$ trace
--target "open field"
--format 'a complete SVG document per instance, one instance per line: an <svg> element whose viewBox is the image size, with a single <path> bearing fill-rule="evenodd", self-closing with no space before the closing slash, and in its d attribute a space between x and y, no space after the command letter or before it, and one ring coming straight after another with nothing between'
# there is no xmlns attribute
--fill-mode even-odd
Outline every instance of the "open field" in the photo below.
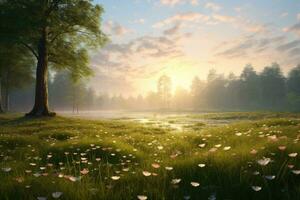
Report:
<svg viewBox="0 0 300 200"><path fill-rule="evenodd" d="M300 199L300 161L299 157L300 149L299 141L300 137L300 115L285 113L212 113L208 114L194 114L175 116L169 116L164 118L120 119L93 120L61 117L38 119L26 119L17 115L0 115L0 199L76 199L80 200L91 199L141 199L246 199ZM181 124L180 128L174 125Z"/></svg>

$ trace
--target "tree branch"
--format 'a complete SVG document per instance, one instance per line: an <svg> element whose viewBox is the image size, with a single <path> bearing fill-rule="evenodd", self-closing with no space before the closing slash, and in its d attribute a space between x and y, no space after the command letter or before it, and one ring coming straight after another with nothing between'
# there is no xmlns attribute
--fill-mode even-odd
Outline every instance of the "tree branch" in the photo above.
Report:
<svg viewBox="0 0 300 200"><path fill-rule="evenodd" d="M58 5L61 0L53 0L49 8L46 13L47 18L51 13Z"/></svg>
<svg viewBox="0 0 300 200"><path fill-rule="evenodd" d="M35 59L38 59L38 55L32 47L27 44L23 42L19 42L28 49L29 49L32 54L37 58Z"/></svg>

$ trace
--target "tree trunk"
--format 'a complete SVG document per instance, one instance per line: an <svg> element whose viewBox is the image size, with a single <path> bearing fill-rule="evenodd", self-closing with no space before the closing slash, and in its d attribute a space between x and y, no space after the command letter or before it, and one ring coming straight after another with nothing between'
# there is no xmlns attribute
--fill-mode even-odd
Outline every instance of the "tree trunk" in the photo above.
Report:
<svg viewBox="0 0 300 200"><path fill-rule="evenodd" d="M9 96L9 86L6 86L5 97L5 111L8 112L9 112L10 108L10 104L9 99L10 101Z"/></svg>
<svg viewBox="0 0 300 200"><path fill-rule="evenodd" d="M39 42L38 49L38 58L36 74L36 80L35 99L35 103L33 108L31 112L25 115L28 116L38 117L45 116L55 116L55 113L53 113L49 111L48 97L48 52L47 37L48 33L47 28L44 28L42 32L42 36Z"/></svg>
<svg viewBox="0 0 300 200"><path fill-rule="evenodd" d="M2 102L3 104L2 99L2 79L0 79L0 113L4 113L4 111L2 107Z"/></svg>
<svg viewBox="0 0 300 200"><path fill-rule="evenodd" d="M5 112L8 112L9 110L8 101L9 85L9 69L7 69L4 74L4 80L2 86L2 94L3 108Z"/></svg>

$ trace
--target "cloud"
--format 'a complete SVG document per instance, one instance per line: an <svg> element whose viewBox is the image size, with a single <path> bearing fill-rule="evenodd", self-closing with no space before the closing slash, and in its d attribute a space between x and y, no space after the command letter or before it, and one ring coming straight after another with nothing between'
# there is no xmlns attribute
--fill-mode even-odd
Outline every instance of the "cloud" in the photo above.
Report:
<svg viewBox="0 0 300 200"><path fill-rule="evenodd" d="M98 69L105 74L105 71L99 69L109 69L109 74L112 76L119 76L125 73L128 78L134 79L144 74L144 70L136 70L142 66L148 68L153 68L153 63L158 62L165 59L170 59L183 56L183 52L182 52L179 44L181 35L176 34L177 39L174 41L169 34L158 36L143 36L132 40L126 43L118 44L114 44L114 43L107 45L92 57L91 61L93 68Z"/></svg>
<svg viewBox="0 0 300 200"><path fill-rule="evenodd" d="M110 21L105 22L103 26L103 28L104 32L105 32L113 36L122 36L131 32L131 30L126 28L123 26L116 22L114 22L110 20Z"/></svg>
<svg viewBox="0 0 300 200"><path fill-rule="evenodd" d="M212 14L212 19L216 21L218 23L228 23L238 28L248 32L258 33L259 32L267 32L268 30L268 25L260 24L261 23L256 23L250 20L245 19L240 17L235 17L226 15L222 15L214 14L213 16Z"/></svg>
<svg viewBox="0 0 300 200"><path fill-rule="evenodd" d="M214 14L213 16L213 20L214 19L219 22L232 23L236 22L237 20L235 17L223 15L218 15Z"/></svg>
<svg viewBox="0 0 300 200"><path fill-rule="evenodd" d="M143 24L147 21L143 18L139 18L141 19L137 19L133 21L133 23L138 24Z"/></svg>
<svg viewBox="0 0 300 200"><path fill-rule="evenodd" d="M290 14L287 12L285 12L281 14L280 17L286 17Z"/></svg>
<svg viewBox="0 0 300 200"><path fill-rule="evenodd" d="M176 24L172 27L168 29L164 30L163 34L166 35L174 35L178 33L180 29L181 25L182 24L178 23Z"/></svg>
<svg viewBox="0 0 300 200"><path fill-rule="evenodd" d="M278 51L287 51L300 45L300 40L295 40L281 45L278 47L277 48Z"/></svg>
<svg viewBox="0 0 300 200"><path fill-rule="evenodd" d="M165 19L158 22L153 25L154 28L158 28L163 27L167 25L178 23L188 22L192 22L194 23L202 21L204 22L209 20L211 18L208 16L204 15L200 13L194 12L189 12L185 13L177 14L171 17Z"/></svg>
<svg viewBox="0 0 300 200"><path fill-rule="evenodd" d="M300 48L296 48L292 49L289 53L291 56L295 56L299 58L300 52ZM299 62L299 61L298 60L298 62Z"/></svg>
<svg viewBox="0 0 300 200"><path fill-rule="evenodd" d="M188 12L184 13L180 13L159 21L152 26L154 28L159 28L171 25L173 26L177 24L185 25L187 23L193 24L195 27L200 21L203 26L203 24L210 25L217 25L221 23L226 23L231 25L240 30L247 31L245 32L260 33L264 33L268 32L269 26L268 24L262 24L243 18L239 16L237 17L226 15L215 14L215 13L211 15L207 15L197 12Z"/></svg>
<svg viewBox="0 0 300 200"><path fill-rule="evenodd" d="M219 5L215 3L209 2L208 1L205 5L205 8L211 9L212 11L216 12L220 10L221 10L222 7Z"/></svg>
<svg viewBox="0 0 300 200"><path fill-rule="evenodd" d="M258 56L259 54L267 52L267 51L277 49L275 48L278 44L280 45L284 42L285 38L284 36L264 37L259 36L255 35L249 35L251 36L242 37L235 41L227 42L217 48L219 49L223 49L216 54L216 56L219 56L229 58L245 57L249 55L256 55Z"/></svg>
<svg viewBox="0 0 300 200"><path fill-rule="evenodd" d="M220 52L215 55L220 56L230 58L245 56L247 52L247 50L253 47L254 46L254 42L252 38L251 37L249 38L245 38L244 40L240 41L233 45L228 48L226 48Z"/></svg>
<svg viewBox="0 0 300 200"><path fill-rule="evenodd" d="M300 13L297 14L297 19L300 20Z"/></svg>
<svg viewBox="0 0 300 200"><path fill-rule="evenodd" d="M198 0L160 0L160 2L162 5L173 6L179 4L185 4L187 3L195 6L198 5Z"/></svg>
<svg viewBox="0 0 300 200"><path fill-rule="evenodd" d="M290 32L294 33L299 36L300 36L300 22L299 22L295 24L290 27L284 28L283 31L286 32Z"/></svg>

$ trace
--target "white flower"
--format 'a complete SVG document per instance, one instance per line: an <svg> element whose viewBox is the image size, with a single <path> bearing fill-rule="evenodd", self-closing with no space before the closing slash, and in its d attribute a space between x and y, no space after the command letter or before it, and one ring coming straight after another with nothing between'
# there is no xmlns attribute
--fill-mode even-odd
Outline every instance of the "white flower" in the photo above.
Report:
<svg viewBox="0 0 300 200"><path fill-rule="evenodd" d="M267 178L265 179L272 180L276 178L276 176L274 175L268 175L264 177Z"/></svg>
<svg viewBox="0 0 300 200"><path fill-rule="evenodd" d="M147 176L151 176L151 173L147 171L144 171L142 172L144 176L149 177Z"/></svg>
<svg viewBox="0 0 300 200"><path fill-rule="evenodd" d="M120 178L120 176L112 176L111 179L114 180L119 180Z"/></svg>
<svg viewBox="0 0 300 200"><path fill-rule="evenodd" d="M191 185L194 187L199 187L200 185L200 183L196 182L191 182Z"/></svg>
<svg viewBox="0 0 300 200"><path fill-rule="evenodd" d="M197 165L201 168L203 168L207 165L203 164L199 164Z"/></svg>
<svg viewBox="0 0 300 200"><path fill-rule="evenodd" d="M261 190L263 188L259 186L252 186L252 189L257 192Z"/></svg>
<svg viewBox="0 0 300 200"><path fill-rule="evenodd" d="M6 172L10 172L11 170L11 168L9 167L4 167L6 168L2 168L2 171Z"/></svg>
<svg viewBox="0 0 300 200"><path fill-rule="evenodd" d="M299 175L300 174L300 170L292 170L292 174L293 173L297 175Z"/></svg>
<svg viewBox="0 0 300 200"><path fill-rule="evenodd" d="M147 196L143 195L139 195L136 197L140 200L147 200L148 199Z"/></svg>
<svg viewBox="0 0 300 200"><path fill-rule="evenodd" d="M229 146L227 146L223 148L226 152L227 151L231 149L231 147Z"/></svg>
<svg viewBox="0 0 300 200"><path fill-rule="evenodd" d="M181 179L172 179L171 184L175 184L173 185L180 183L181 181Z"/></svg>
<svg viewBox="0 0 300 200"><path fill-rule="evenodd" d="M262 166L266 166L268 164L270 164L268 163L272 160L269 158L265 158L264 156L264 158L257 161L258 164Z"/></svg>
<svg viewBox="0 0 300 200"><path fill-rule="evenodd" d="M293 158L297 156L297 153L292 153L288 154L289 157Z"/></svg>
<svg viewBox="0 0 300 200"><path fill-rule="evenodd" d="M52 197L56 199L60 198L63 193L61 192L54 192L53 194L52 192Z"/></svg>

